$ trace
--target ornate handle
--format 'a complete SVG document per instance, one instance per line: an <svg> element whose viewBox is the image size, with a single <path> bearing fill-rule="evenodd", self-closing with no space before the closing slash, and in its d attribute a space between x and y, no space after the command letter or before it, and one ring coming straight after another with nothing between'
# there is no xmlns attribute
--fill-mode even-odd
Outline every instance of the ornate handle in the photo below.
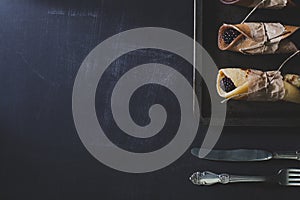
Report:
<svg viewBox="0 0 300 200"><path fill-rule="evenodd" d="M238 182L263 182L268 181L268 178L267 177L259 176L240 176L236 175L220 174L220 175L210 172L207 171L203 172L197 172L193 174L190 178L193 184L198 185L212 185L218 183L224 184Z"/></svg>
<svg viewBox="0 0 300 200"><path fill-rule="evenodd" d="M227 174L220 174L220 175L207 171L203 172L197 172L193 174L190 178L191 181L196 185L212 185L218 183L226 184L229 183L229 175Z"/></svg>
<svg viewBox="0 0 300 200"><path fill-rule="evenodd" d="M274 152L273 154L273 158L276 159L287 159L296 160L300 160L300 152L298 151L296 152Z"/></svg>

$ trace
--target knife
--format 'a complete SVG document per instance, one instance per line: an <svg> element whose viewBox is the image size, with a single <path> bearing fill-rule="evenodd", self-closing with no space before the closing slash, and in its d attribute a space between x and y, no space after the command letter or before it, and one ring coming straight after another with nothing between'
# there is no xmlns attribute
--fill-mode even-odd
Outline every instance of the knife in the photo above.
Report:
<svg viewBox="0 0 300 200"><path fill-rule="evenodd" d="M241 149L227 150L211 150L205 157L201 157L199 153L201 149L199 148L193 148L191 151L192 154L197 157L203 159L215 161L219 161L238 162L261 161L264 161L272 159L281 159L296 160L300 160L300 152L276 152L272 153L268 151L262 150Z"/></svg>

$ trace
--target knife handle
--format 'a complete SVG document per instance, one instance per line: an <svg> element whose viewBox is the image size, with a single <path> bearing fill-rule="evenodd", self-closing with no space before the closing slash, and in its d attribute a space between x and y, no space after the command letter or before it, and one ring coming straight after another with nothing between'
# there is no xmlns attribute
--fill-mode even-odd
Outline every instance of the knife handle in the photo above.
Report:
<svg viewBox="0 0 300 200"><path fill-rule="evenodd" d="M300 155L299 151L295 151L297 152L274 152L273 154L273 158L276 159L283 159L296 160L300 160Z"/></svg>

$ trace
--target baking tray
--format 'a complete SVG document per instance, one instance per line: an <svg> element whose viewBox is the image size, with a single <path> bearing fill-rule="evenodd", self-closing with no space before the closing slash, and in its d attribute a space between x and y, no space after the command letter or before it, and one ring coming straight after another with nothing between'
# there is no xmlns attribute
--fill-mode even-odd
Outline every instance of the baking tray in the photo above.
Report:
<svg viewBox="0 0 300 200"><path fill-rule="evenodd" d="M235 6L222 4L219 0L197 0L196 13L196 22L197 26L196 31L195 38L207 51L213 59L218 68L235 67L259 69L264 71L269 70L276 70L289 55L285 54L249 56L233 52L219 50L217 44L218 28L224 23L240 23L252 9ZM269 126L292 127L300 127L300 105L286 102L252 102L231 100L227 102L227 114L225 126ZM250 22L280 22L284 24L295 25L300 26L300 10L287 8L282 10L264 10L260 9L255 11L247 21ZM197 86L201 87L200 103L201 117L201 122L208 125L210 118L210 97L202 81L197 79ZM290 60L281 71L284 73L293 73L300 74L300 56L297 56ZM291 37L298 47L300 47L300 30ZM206 71L209 67L205 66Z"/></svg>

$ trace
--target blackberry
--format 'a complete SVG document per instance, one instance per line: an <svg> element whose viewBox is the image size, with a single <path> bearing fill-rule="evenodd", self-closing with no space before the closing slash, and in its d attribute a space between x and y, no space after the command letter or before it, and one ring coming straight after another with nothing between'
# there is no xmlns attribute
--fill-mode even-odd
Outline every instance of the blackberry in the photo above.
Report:
<svg viewBox="0 0 300 200"><path fill-rule="evenodd" d="M220 87L221 87L223 91L228 92L232 91L232 90L236 89L236 87L230 78L226 77L224 77L220 82Z"/></svg>
<svg viewBox="0 0 300 200"><path fill-rule="evenodd" d="M236 38L241 34L240 32L232 28L229 28L225 30L222 36L222 38L227 45L228 45Z"/></svg>

